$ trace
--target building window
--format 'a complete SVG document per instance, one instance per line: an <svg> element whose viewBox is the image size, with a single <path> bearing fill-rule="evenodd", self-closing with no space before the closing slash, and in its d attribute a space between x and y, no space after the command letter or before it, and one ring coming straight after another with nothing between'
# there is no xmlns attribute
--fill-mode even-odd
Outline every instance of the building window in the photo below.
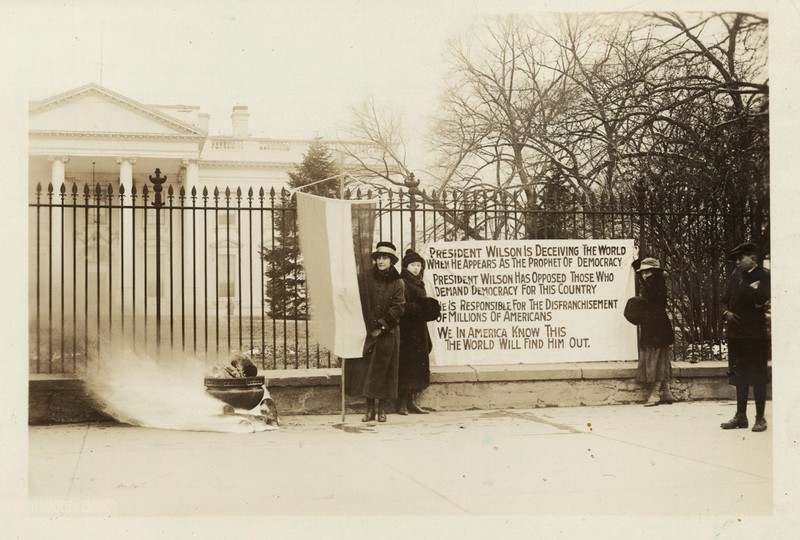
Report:
<svg viewBox="0 0 800 540"><path fill-rule="evenodd" d="M237 285L236 280L238 271L236 266L237 260L236 255L230 254L219 254L217 258L217 295L220 299L236 297L236 289Z"/></svg>
<svg viewBox="0 0 800 540"><path fill-rule="evenodd" d="M217 213L217 223L219 227L228 228L233 228L237 226L238 222L238 217L236 213L228 211L222 211Z"/></svg>

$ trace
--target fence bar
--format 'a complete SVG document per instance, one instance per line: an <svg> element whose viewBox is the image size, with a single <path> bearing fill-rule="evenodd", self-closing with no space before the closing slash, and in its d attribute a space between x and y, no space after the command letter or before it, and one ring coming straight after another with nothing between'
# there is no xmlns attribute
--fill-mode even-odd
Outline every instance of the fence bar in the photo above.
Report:
<svg viewBox="0 0 800 540"><path fill-rule="evenodd" d="M181 350L185 351L186 346L185 323L185 312L186 308L185 289L185 194L185 189L182 185L179 192L180 240L180 296L181 318Z"/></svg>
<svg viewBox="0 0 800 540"><path fill-rule="evenodd" d="M113 339L113 294L112 290L113 282L113 214L112 209L113 189L110 184L107 188L107 205L106 209L108 214L108 298L108 337L110 343Z"/></svg>
<svg viewBox="0 0 800 540"><path fill-rule="evenodd" d="M52 373L53 346L52 323L52 316L53 308L52 304L53 288L53 274L52 270L53 266L53 219L52 215L53 209L53 187L51 182L48 186L48 261L49 268L48 275L48 373Z"/></svg>
<svg viewBox="0 0 800 540"><path fill-rule="evenodd" d="M174 192L172 186L168 187L168 207L167 211L168 217L168 234L169 256L168 264L169 266L169 313L170 347L171 351L174 347L174 284L173 245L173 202ZM160 275L156 278L160 280Z"/></svg>
<svg viewBox="0 0 800 540"><path fill-rule="evenodd" d="M135 184L133 184L130 191L131 201L130 211L131 213L131 235L132 239L131 244L131 267L132 271L131 292L132 330L132 348L136 351L136 282L136 259L135 255L136 251L136 198L137 192Z"/></svg>
<svg viewBox="0 0 800 540"><path fill-rule="evenodd" d="M72 205L72 300L72 354L73 362L72 371L77 372L77 337L78 333L77 322L77 203L78 193L77 184L73 184L71 192L73 201ZM37 263L37 288L38 286L38 261ZM38 242L37 244L37 254L38 252ZM37 308L38 306L38 298L37 300Z"/></svg>
<svg viewBox="0 0 800 540"><path fill-rule="evenodd" d="M248 254L248 261L249 277L248 281L249 287L249 296L248 300L249 308L249 333L250 343L249 350L253 351L254 347L253 336L253 303L253 252L254 248L253 243L252 218L253 214L253 208L252 204L253 200L253 192L252 187L248 190L248 243L249 249Z"/></svg>
<svg viewBox="0 0 800 540"><path fill-rule="evenodd" d="M261 303L261 310L260 314L261 326L261 346L260 350L262 358L262 368L266 369L266 329L265 331L266 312L265 259L263 252L265 244L264 241L264 192L263 187L259 189L259 228L260 234L259 251L260 255L259 260L261 291L260 297Z"/></svg>
<svg viewBox="0 0 800 540"><path fill-rule="evenodd" d="M123 341L125 337L125 264L124 241L125 237L124 217L125 213L124 204L124 185L120 184L118 193L119 197L120 219L120 232L119 236L120 240L120 323L120 334Z"/></svg>
<svg viewBox="0 0 800 540"><path fill-rule="evenodd" d="M241 247L241 241L237 242L237 266L238 272L236 285L239 292L239 304L238 302L239 314L238 323L239 329L239 351L243 348L243 332L242 315L242 291L241 270L242 266ZM241 189L237 188L236 194L237 200L237 238L241 239Z"/></svg>
<svg viewBox="0 0 800 540"><path fill-rule="evenodd" d="M59 190L60 202L60 242L61 248L59 249L60 261L60 319L60 371L64 372L65 344L65 291L65 281L64 283L65 271L64 248L65 208L64 203L66 191L66 186L62 183Z"/></svg>

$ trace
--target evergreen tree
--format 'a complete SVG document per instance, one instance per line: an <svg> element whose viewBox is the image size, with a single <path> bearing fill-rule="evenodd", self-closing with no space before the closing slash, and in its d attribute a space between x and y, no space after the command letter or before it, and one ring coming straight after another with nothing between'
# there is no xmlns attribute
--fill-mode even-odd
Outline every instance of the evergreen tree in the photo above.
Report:
<svg viewBox="0 0 800 540"><path fill-rule="evenodd" d="M296 216L296 198L283 189L280 198L274 202L275 209L273 223L274 247L262 246L261 254L266 263L267 288L266 293L270 307L269 316L274 319L307 319L308 311L305 288L305 275L299 250ZM324 142L319 138L314 138L300 164L296 165L295 171L289 172L288 184L292 190L305 187L302 192L319 196L334 198L339 194L339 178L334 178L327 182L313 183L339 175L340 171Z"/></svg>

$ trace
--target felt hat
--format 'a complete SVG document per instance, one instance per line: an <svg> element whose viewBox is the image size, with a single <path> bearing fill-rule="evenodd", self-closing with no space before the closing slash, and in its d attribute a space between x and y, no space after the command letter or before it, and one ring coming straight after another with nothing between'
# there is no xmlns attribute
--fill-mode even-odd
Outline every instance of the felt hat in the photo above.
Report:
<svg viewBox="0 0 800 540"><path fill-rule="evenodd" d="M739 255L747 253L751 253L755 254L760 258L761 253L757 245L749 242L745 242L735 247L732 251L728 253L727 259L731 261L735 261Z"/></svg>
<svg viewBox="0 0 800 540"><path fill-rule="evenodd" d="M396 248L393 243L386 241L381 241L377 243L376 247L371 256L374 261L378 255L386 255L390 257L391 263L393 265L397 263L399 259L396 253Z"/></svg>
<svg viewBox="0 0 800 540"><path fill-rule="evenodd" d="M654 270L663 271L658 260L654 258L646 258L641 261L640 267L636 270L639 272L646 270Z"/></svg>

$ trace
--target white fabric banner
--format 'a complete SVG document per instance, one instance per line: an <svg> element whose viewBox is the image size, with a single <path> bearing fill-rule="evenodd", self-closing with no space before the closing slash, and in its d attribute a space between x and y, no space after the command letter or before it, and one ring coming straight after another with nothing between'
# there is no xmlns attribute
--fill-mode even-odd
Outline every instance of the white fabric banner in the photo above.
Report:
<svg viewBox="0 0 800 540"><path fill-rule="evenodd" d="M363 318L357 274L351 212L353 204L374 204L370 201L351 201L319 197L297 192L298 230L301 252L303 256L312 319L317 322L319 344L341 358L361 357L366 334L366 327Z"/></svg>
<svg viewBox="0 0 800 540"><path fill-rule="evenodd" d="M518 240L433 242L422 252L427 262L425 277L427 290L442 304L441 318L431 325L435 364L447 365L575 362L629 360L638 359L636 327L625 320L623 313L627 299L634 295L634 242L630 239L618 240Z"/></svg>

